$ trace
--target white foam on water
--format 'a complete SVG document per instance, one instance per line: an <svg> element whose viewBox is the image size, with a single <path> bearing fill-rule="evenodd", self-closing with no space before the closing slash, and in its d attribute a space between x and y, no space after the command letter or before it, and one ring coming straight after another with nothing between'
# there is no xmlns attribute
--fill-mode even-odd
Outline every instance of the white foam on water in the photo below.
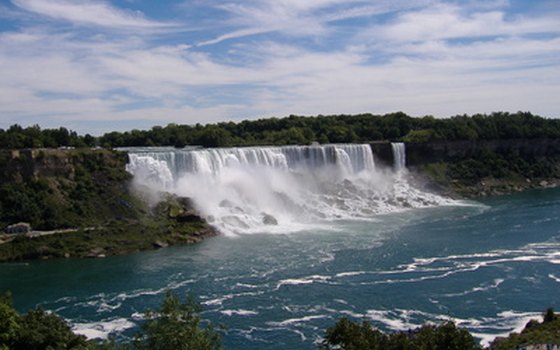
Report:
<svg viewBox="0 0 560 350"><path fill-rule="evenodd" d="M206 305L211 305L213 306L218 305L222 305L224 301L230 300L238 297L249 296L255 296L264 294L264 291L259 291L255 292L249 292L237 293L227 294L220 297L206 300L201 302L201 304Z"/></svg>
<svg viewBox="0 0 560 350"><path fill-rule="evenodd" d="M268 325L275 326L283 326L281 327L308 322L313 320L326 318L330 318L330 316L326 315L310 315L308 316L304 316L304 317L288 319L280 322L267 322Z"/></svg>
<svg viewBox="0 0 560 350"><path fill-rule="evenodd" d="M283 286L288 285L302 285L316 283L324 283L331 279L331 277L329 276L317 275L308 276L308 277L293 279L284 279L279 281L276 287L276 289L278 289Z"/></svg>
<svg viewBox="0 0 560 350"><path fill-rule="evenodd" d="M133 328L137 325L125 318L119 318L115 319L98 322L86 323L72 323L72 329L74 333L85 336L89 339L107 339L111 333L121 332L127 329Z"/></svg>
<svg viewBox="0 0 560 350"><path fill-rule="evenodd" d="M348 272L337 273L335 276L335 277L339 278L346 277L350 277L362 275L369 273L365 271L352 271Z"/></svg>
<svg viewBox="0 0 560 350"><path fill-rule="evenodd" d="M228 316L238 315L239 316L251 316L258 315L258 312L249 310L239 309L235 309L237 310L221 310L220 313L221 313Z"/></svg>
<svg viewBox="0 0 560 350"><path fill-rule="evenodd" d="M394 309L396 310L368 310L365 315L348 311L339 312L358 319L365 318L380 324L393 331L404 331L422 326L423 324L430 323L438 324L448 321L452 321L459 327L468 329L473 335L480 340L481 345L486 346L497 337L506 336L513 332L520 332L531 319L541 319L541 314L532 312L520 312L511 310L500 312L494 317L473 318L463 319L441 314L434 314L417 310Z"/></svg>
<svg viewBox="0 0 560 350"><path fill-rule="evenodd" d="M463 296L474 293L480 292L484 292L489 291L489 290L498 288L505 280L506 279L493 279L495 280L491 283L487 283L483 284L482 285L477 287L473 287L472 289L459 293L452 293L444 294L444 296L449 297L454 297Z"/></svg>

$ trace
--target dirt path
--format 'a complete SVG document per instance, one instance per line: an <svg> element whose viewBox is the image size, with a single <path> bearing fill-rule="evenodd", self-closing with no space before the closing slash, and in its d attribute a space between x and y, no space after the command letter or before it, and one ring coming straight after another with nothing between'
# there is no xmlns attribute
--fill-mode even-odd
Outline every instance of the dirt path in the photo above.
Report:
<svg viewBox="0 0 560 350"><path fill-rule="evenodd" d="M20 236L31 238L46 236L56 234L68 233L72 233L80 231L80 230L85 231L89 231L99 229L99 227L87 227L79 229L77 228L62 229L43 231L34 230L27 233L21 234L0 234L0 244L8 243L17 237Z"/></svg>

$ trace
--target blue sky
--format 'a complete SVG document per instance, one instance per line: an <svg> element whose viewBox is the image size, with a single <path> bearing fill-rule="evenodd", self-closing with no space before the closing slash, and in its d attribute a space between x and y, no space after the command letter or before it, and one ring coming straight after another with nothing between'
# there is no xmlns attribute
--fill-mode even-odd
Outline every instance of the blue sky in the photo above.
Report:
<svg viewBox="0 0 560 350"><path fill-rule="evenodd" d="M497 111L529 111L547 117L560 117L560 0L406 0L189 0L0 0L0 129L15 123L48 127L66 126L74 130L96 134L112 130L142 129L170 123L205 123L297 114L301 115L405 112L413 116L432 115L440 117Z"/></svg>

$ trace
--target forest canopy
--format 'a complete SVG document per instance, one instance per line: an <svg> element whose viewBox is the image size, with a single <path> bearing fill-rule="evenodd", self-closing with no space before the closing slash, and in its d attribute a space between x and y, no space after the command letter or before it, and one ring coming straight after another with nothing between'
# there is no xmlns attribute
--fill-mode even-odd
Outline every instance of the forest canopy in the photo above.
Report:
<svg viewBox="0 0 560 350"><path fill-rule="evenodd" d="M166 126L155 126L148 130L134 130L123 132L113 131L97 137L87 134L82 136L63 127L56 129L42 129L37 125L24 128L16 124L5 130L0 128L0 148L16 149L20 148L89 147L99 146L109 148L118 147L163 146L183 147L189 145L212 147L307 144L316 143L361 143L386 140L390 141L423 142L443 140L476 140L534 138L560 138L560 120L544 118L527 112L508 113L503 111L490 114L460 115L447 118L436 118L430 115L418 118L409 116L402 112L381 115L369 114L318 116L314 117L293 115L282 118L268 118L211 124L182 125L173 123Z"/></svg>

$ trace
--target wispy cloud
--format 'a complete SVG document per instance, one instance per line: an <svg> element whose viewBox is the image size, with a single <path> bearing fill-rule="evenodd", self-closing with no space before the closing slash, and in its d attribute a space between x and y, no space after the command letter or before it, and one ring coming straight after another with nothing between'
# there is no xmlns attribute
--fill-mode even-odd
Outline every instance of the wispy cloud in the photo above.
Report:
<svg viewBox="0 0 560 350"><path fill-rule="evenodd" d="M118 7L116 2L53 0L13 0L5 15L12 25L0 31L0 128L15 122L51 126L64 124L85 132L148 126L153 124L211 122L222 120L292 114L316 114L405 111L414 115L434 114L440 116L501 110L528 110L548 116L559 116L560 104L560 29L555 11L513 12L508 1L454 1L432 0L401 1L321 0L312 1L264 0L196 2L190 9L202 7L208 17L205 22L196 22L192 13L185 19L178 10L171 15L157 16L144 7L133 11ZM185 26L206 27L215 15L221 19L210 31L182 32ZM143 35L155 32L161 35Z"/></svg>
<svg viewBox="0 0 560 350"><path fill-rule="evenodd" d="M226 40L273 32L294 37L323 36L333 32L328 23L338 21L384 14L427 5L434 1L428 0L412 0L378 1L372 5L370 1L362 0L315 0L309 1L287 0L262 0L258 1L250 0L241 2L220 4L217 8L229 14L228 24L236 29L212 39L200 43L199 45L216 44Z"/></svg>
<svg viewBox="0 0 560 350"><path fill-rule="evenodd" d="M433 40L466 38L473 39L505 35L524 35L541 33L560 33L558 23L560 16L545 16L538 18L526 18L519 16L507 19L504 12L496 10L487 11L467 12L462 8L455 5L441 4L436 6L402 14L389 24L373 26L366 34L375 40L380 39L393 42L421 42Z"/></svg>
<svg viewBox="0 0 560 350"><path fill-rule="evenodd" d="M62 20L78 25L97 26L110 28L133 29L163 29L176 27L176 24L155 21L147 19L142 13L122 10L114 7L107 3L99 1L83 0L12 0L12 3L20 8L40 15L49 17L53 19Z"/></svg>

